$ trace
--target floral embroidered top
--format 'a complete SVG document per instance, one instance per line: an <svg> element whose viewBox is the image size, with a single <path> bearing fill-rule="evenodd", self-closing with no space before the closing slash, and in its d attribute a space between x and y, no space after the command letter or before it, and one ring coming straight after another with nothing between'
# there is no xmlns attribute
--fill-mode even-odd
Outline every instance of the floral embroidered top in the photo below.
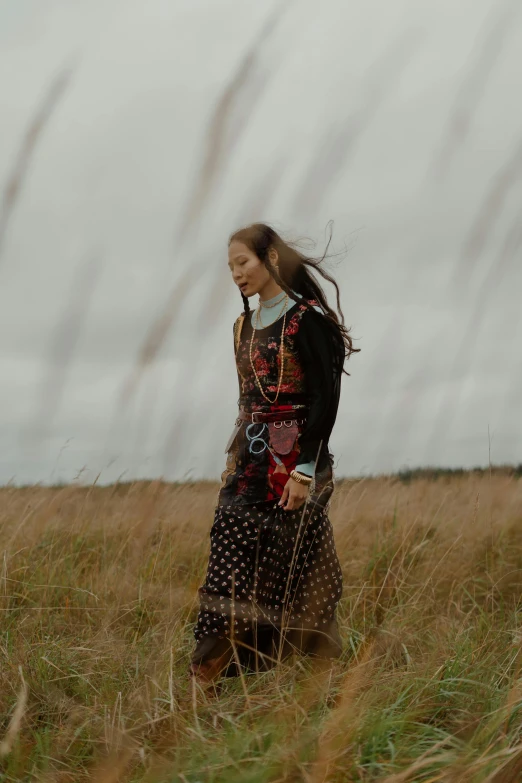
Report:
<svg viewBox="0 0 522 783"><path fill-rule="evenodd" d="M260 324L259 328L264 328L272 322L282 316L285 308L285 298L281 301L281 295L280 293L267 300L263 300L263 304L270 309L266 310L261 309L260 316ZM314 476L315 466L315 459L308 462L299 462L296 466L297 471L310 476ZM251 326L256 329L256 309L251 312ZM289 297L286 307L286 311L295 304L297 300ZM318 304L313 306L317 311L322 312ZM271 322L268 324L264 323L267 319ZM274 303L279 302L279 306Z"/></svg>
<svg viewBox="0 0 522 783"><path fill-rule="evenodd" d="M293 407L307 406L308 410L306 425L299 435L299 456L296 469L314 476L315 468L323 469L328 459L328 441L336 419L340 397L341 377L345 356L344 345L335 329L336 336L316 300L307 300L313 309L300 302L301 296L295 293L295 299L289 299L286 314L284 371L277 405L289 404ZM273 307L273 312L261 310L261 321L272 320L267 326L255 330L253 349L253 360L265 393L272 397L276 393L279 374L279 349L282 320L283 301L280 307ZM266 410L268 404L261 396L250 365L249 347L255 316L254 311L250 319L243 322L236 360L239 386L239 405L247 410ZM272 299L263 301L269 305L281 298L279 294ZM238 327L239 317L234 324L234 336Z"/></svg>

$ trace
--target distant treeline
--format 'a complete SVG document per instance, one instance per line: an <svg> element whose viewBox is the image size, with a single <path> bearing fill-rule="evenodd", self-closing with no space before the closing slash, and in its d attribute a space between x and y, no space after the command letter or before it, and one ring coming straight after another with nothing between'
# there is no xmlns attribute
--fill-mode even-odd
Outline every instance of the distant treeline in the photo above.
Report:
<svg viewBox="0 0 522 783"><path fill-rule="evenodd" d="M397 473L392 475L397 476L403 483L409 483L417 479L437 480L441 478L468 476L474 475L479 476L491 475L500 476L500 475L511 476L518 478L522 477L522 463L515 466L509 465L502 465L482 467L466 468L438 468L434 467L403 469Z"/></svg>

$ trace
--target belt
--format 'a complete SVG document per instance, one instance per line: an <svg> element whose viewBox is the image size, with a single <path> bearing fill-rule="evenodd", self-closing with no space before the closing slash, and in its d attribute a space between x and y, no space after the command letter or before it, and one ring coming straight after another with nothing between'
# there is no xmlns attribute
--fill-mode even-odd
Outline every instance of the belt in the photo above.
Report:
<svg viewBox="0 0 522 783"><path fill-rule="evenodd" d="M238 413L237 424L241 421L248 421L254 423L265 422L300 420L304 420L307 414L301 410L293 410L265 412L259 411L247 412L241 408Z"/></svg>

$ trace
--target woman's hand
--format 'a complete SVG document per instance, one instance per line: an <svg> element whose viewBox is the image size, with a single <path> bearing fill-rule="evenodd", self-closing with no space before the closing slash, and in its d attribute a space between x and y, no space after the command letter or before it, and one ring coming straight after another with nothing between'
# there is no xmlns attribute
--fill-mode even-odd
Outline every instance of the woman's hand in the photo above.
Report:
<svg viewBox="0 0 522 783"><path fill-rule="evenodd" d="M278 504L282 506L286 510L291 510L296 509L303 505L307 498L308 497L310 485L301 483L290 477L289 478L286 483L280 500Z"/></svg>

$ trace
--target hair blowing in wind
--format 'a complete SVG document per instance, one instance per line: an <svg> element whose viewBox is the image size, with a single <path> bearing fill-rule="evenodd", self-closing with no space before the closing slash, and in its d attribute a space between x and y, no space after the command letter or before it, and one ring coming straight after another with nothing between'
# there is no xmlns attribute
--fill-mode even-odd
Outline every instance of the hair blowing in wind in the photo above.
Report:
<svg viewBox="0 0 522 783"><path fill-rule="evenodd" d="M334 338L343 340L345 359L349 358L351 354L362 350L354 347L349 328L345 324L344 316L340 304L340 293L336 280L321 266L327 257L327 252L332 238L331 231L324 254L318 258L306 255L296 248L296 244L283 239L270 225L263 223L253 223L234 232L229 238L229 244L234 241L243 242L260 259L279 286L290 296L294 292L304 297L304 304L313 311L306 299L315 299L322 307L326 320L332 331ZM333 285L336 292L337 312L329 306L325 292L316 277L316 273ZM269 250L272 248L277 251L279 259L279 272L269 261ZM250 312L249 298L241 292L244 305L244 315L248 316ZM344 368L343 373L350 375Z"/></svg>

